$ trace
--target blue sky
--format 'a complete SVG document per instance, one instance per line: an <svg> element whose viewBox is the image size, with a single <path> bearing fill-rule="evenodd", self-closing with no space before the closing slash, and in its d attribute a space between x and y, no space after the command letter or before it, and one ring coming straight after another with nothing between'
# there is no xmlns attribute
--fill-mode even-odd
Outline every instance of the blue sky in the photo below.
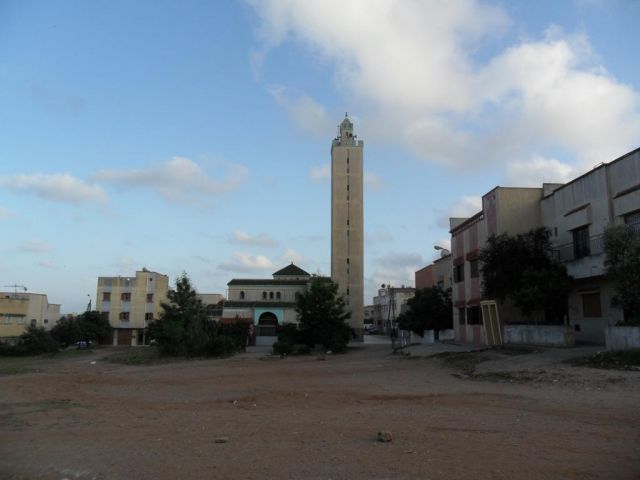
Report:
<svg viewBox="0 0 640 480"><path fill-rule="evenodd" d="M142 266L174 277L186 270L200 292L224 292L230 278L266 277L292 260L311 273L330 274L330 184L327 176L331 141L346 110L365 145L365 261L366 304L381 283L412 284L413 271L434 259L434 245L448 242L447 217L476 213L481 195L497 185L539 186L542 181L563 181L640 146L640 68L635 51L640 42L640 2L615 0L480 2L254 0L247 2L91 1L1 1L0 9L0 285L21 284L61 305L63 313L83 310L89 293L94 300L98 275L131 275Z"/></svg>

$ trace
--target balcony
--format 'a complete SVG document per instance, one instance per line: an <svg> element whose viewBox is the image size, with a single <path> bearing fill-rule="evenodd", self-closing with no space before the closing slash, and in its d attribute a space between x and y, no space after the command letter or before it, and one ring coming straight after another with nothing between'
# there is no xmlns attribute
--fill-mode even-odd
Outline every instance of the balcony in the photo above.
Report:
<svg viewBox="0 0 640 480"><path fill-rule="evenodd" d="M601 234L589 238L583 242L574 242L558 246L553 249L553 258L562 263L573 262L583 258L601 255L604 251L604 236Z"/></svg>

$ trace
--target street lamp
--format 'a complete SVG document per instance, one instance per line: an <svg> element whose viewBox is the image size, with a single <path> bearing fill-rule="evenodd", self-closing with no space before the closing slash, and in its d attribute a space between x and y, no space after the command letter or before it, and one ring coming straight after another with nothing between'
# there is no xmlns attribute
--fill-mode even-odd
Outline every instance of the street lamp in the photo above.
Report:
<svg viewBox="0 0 640 480"><path fill-rule="evenodd" d="M441 251L440 255L441 257L441 258L451 254L450 250L447 249L439 245L434 245L434 249L437 251Z"/></svg>

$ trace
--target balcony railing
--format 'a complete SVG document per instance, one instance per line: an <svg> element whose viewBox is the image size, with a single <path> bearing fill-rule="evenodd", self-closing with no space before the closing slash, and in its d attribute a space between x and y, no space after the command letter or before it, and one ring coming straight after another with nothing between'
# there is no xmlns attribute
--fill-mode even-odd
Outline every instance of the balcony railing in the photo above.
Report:
<svg viewBox="0 0 640 480"><path fill-rule="evenodd" d="M604 237L603 234L589 237L588 241L582 242L574 242L558 246L553 249L553 255L556 260L563 263L578 260L582 258L599 255L604 252Z"/></svg>

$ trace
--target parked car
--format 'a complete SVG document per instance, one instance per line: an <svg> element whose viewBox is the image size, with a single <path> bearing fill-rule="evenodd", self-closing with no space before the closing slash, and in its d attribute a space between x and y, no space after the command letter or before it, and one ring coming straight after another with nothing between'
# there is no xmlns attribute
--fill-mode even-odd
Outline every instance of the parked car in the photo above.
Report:
<svg viewBox="0 0 640 480"><path fill-rule="evenodd" d="M364 329L365 333L371 334L375 334L378 333L378 329L376 325L372 323L370 324L365 324Z"/></svg>
<svg viewBox="0 0 640 480"><path fill-rule="evenodd" d="M77 341L75 345L77 349L86 349L91 348L92 344L92 342L90 341L86 341L82 340L84 341Z"/></svg>

